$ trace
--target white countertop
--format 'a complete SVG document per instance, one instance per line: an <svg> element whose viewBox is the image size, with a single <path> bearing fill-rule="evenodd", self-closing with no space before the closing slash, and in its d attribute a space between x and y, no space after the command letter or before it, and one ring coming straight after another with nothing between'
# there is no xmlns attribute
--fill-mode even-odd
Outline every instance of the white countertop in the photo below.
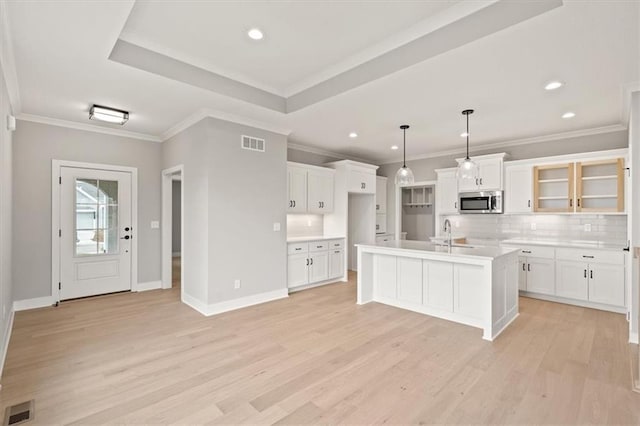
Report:
<svg viewBox="0 0 640 426"><path fill-rule="evenodd" d="M293 237L287 237L287 242L290 243L297 242L318 241L327 240L340 239L344 239L345 237L346 236L332 235L324 235L320 236L315 236Z"/></svg>
<svg viewBox="0 0 640 426"><path fill-rule="evenodd" d="M417 252L422 252L452 255L455 257L487 258L492 259L511 253L519 251L515 249L496 247L452 247L450 254L447 246L440 245L429 242L412 240L395 240L373 244L357 244L357 246L362 247L384 248L406 250Z"/></svg>
<svg viewBox="0 0 640 426"><path fill-rule="evenodd" d="M502 241L501 244L512 245L516 246L519 245L536 245L554 247L582 248L606 250L617 251L621 251L626 247L619 245L594 241L576 240L562 240L540 239L508 239Z"/></svg>

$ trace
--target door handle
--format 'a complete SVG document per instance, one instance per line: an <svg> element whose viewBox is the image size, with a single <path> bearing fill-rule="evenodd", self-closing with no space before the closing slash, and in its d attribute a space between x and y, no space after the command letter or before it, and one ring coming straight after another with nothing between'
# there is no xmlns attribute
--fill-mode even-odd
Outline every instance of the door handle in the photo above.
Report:
<svg viewBox="0 0 640 426"><path fill-rule="evenodd" d="M126 227L124 228L125 232L131 231L130 230L131 228L130 227Z"/></svg>
<svg viewBox="0 0 640 426"><path fill-rule="evenodd" d="M290 199L289 204L289 208L293 207L292 206L292 202Z"/></svg>
<svg viewBox="0 0 640 426"><path fill-rule="evenodd" d="M530 264L527 264L527 270L530 271L531 271Z"/></svg>
<svg viewBox="0 0 640 426"><path fill-rule="evenodd" d="M526 253L529 254L532 252L529 250L522 250L522 253Z"/></svg>
<svg viewBox="0 0 640 426"><path fill-rule="evenodd" d="M593 270L590 270L590 279L593 279Z"/></svg>
<svg viewBox="0 0 640 426"><path fill-rule="evenodd" d="M295 200L291 201L293 202L293 206L291 207L295 207L296 205L296 201Z"/></svg>
<svg viewBox="0 0 640 426"><path fill-rule="evenodd" d="M528 200L528 207L531 207L531 200Z"/></svg>
<svg viewBox="0 0 640 426"><path fill-rule="evenodd" d="M526 264L523 263L522 265L523 269L523 271L526 271Z"/></svg>
<svg viewBox="0 0 640 426"><path fill-rule="evenodd" d="M126 235L125 236L120 238L120 239L129 240L131 237L132 236Z"/></svg>
<svg viewBox="0 0 640 426"><path fill-rule="evenodd" d="M587 271L585 268L584 273L584 278L587 278Z"/></svg>
<svg viewBox="0 0 640 426"><path fill-rule="evenodd" d="M310 265L313 265L313 258L311 258L310 261Z"/></svg>
<svg viewBox="0 0 640 426"><path fill-rule="evenodd" d="M306 261L306 265L309 266L309 258L307 258Z"/></svg>
<svg viewBox="0 0 640 426"><path fill-rule="evenodd" d="M481 186L483 183L483 179L481 178L479 180Z"/></svg>
<svg viewBox="0 0 640 426"><path fill-rule="evenodd" d="M583 258L593 259L595 257L592 255L582 255Z"/></svg>
<svg viewBox="0 0 640 426"><path fill-rule="evenodd" d="M578 198L577 201L577 207L580 207L580 198Z"/></svg>

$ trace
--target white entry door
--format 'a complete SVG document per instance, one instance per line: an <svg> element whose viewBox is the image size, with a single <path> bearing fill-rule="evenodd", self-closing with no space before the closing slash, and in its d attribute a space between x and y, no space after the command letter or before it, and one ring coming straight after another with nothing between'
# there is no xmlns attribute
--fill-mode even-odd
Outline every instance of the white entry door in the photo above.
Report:
<svg viewBox="0 0 640 426"><path fill-rule="evenodd" d="M131 266L132 258L131 241L133 237L131 203L132 185L131 173L71 167L60 167L60 173L60 299L63 300L122 291L131 290Z"/></svg>

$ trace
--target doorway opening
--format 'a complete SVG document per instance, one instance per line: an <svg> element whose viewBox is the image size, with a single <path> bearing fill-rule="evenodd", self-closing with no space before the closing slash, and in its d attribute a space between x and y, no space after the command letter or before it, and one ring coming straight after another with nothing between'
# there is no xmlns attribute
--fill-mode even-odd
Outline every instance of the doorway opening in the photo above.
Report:
<svg viewBox="0 0 640 426"><path fill-rule="evenodd" d="M184 179L183 166L181 165L162 171L162 215L163 219L162 230L162 289L174 289L181 299L184 291L184 261L185 257L184 236L184 196L183 191Z"/></svg>

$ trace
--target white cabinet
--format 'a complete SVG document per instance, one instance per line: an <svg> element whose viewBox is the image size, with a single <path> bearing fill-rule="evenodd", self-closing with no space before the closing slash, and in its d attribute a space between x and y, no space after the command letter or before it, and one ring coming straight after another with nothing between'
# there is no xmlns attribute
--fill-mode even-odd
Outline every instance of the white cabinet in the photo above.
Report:
<svg viewBox="0 0 640 426"><path fill-rule="evenodd" d="M344 262L344 239L337 239L335 240L327 240L292 243L288 243L288 288L294 288L327 281L331 279L343 277L345 273Z"/></svg>
<svg viewBox="0 0 640 426"><path fill-rule="evenodd" d="M555 293L555 288L554 284L555 280L555 261L551 259L536 258L532 257L527 259L527 268L526 287L527 291L537 293L552 295Z"/></svg>
<svg viewBox="0 0 640 426"><path fill-rule="evenodd" d="M295 163L288 163L288 213L316 213L321 214L333 212L334 198L334 171L331 169Z"/></svg>
<svg viewBox="0 0 640 426"><path fill-rule="evenodd" d="M303 213L307 211L307 171L305 168L288 165L288 183L287 181L288 188L288 212L293 213Z"/></svg>
<svg viewBox="0 0 640 426"><path fill-rule="evenodd" d="M377 214L376 217L376 234L382 234L386 233L386 215L384 214Z"/></svg>
<svg viewBox="0 0 640 426"><path fill-rule="evenodd" d="M479 281L478 277L482 275L483 267L474 265L454 264L454 304L453 311L468 317L479 319L484 317L485 303L477 303L486 296L486 289L479 285Z"/></svg>
<svg viewBox="0 0 640 426"><path fill-rule="evenodd" d="M503 162L505 153L487 156L483 158L476 157L472 159L478 166L478 177L475 179L460 179L458 184L459 192L492 191L503 190ZM464 161L464 159L458 159L458 163Z"/></svg>
<svg viewBox="0 0 640 426"><path fill-rule="evenodd" d="M422 304L422 289L423 285L422 278L423 261L419 259L401 257L397 257L397 271L398 275L397 282L398 286L397 299L414 304Z"/></svg>
<svg viewBox="0 0 640 426"><path fill-rule="evenodd" d="M625 270L624 266L603 264L589 264L589 274L588 295L590 301L600 303L617 306L625 306Z"/></svg>
<svg viewBox="0 0 640 426"><path fill-rule="evenodd" d="M589 300L588 281L588 264L580 262L561 260L557 260L556 285L556 295L562 297L580 300Z"/></svg>
<svg viewBox="0 0 640 426"><path fill-rule="evenodd" d="M518 283L518 287L520 291L526 291L527 266L527 262L526 257L520 257L518 258L519 266Z"/></svg>
<svg viewBox="0 0 640 426"><path fill-rule="evenodd" d="M375 198L376 206L376 214L385 214L387 211L387 177L376 176L376 194Z"/></svg>
<svg viewBox="0 0 640 426"><path fill-rule="evenodd" d="M533 211L533 169L531 165L505 166L505 213L529 213Z"/></svg>
<svg viewBox="0 0 640 426"><path fill-rule="evenodd" d="M374 269L376 290L375 291L383 297L391 299L397 299L397 272L396 268L397 264L395 256L383 255L376 255L374 259Z"/></svg>
<svg viewBox="0 0 640 426"><path fill-rule="evenodd" d="M375 243L391 241L395 240L395 235L393 234L379 234L381 235L376 235L375 241L377 242Z"/></svg>
<svg viewBox="0 0 640 426"><path fill-rule="evenodd" d="M453 263L423 260L423 269L422 273L423 281L423 305L449 312L453 312L454 295L453 282Z"/></svg>
<svg viewBox="0 0 640 426"><path fill-rule="evenodd" d="M439 214L454 214L458 213L458 182L456 173L456 169L443 169L437 170L436 199L436 204Z"/></svg>
<svg viewBox="0 0 640 426"><path fill-rule="evenodd" d="M354 169L349 170L347 181L348 185L348 192L354 193L375 194L376 190L376 177L374 168L370 170L366 169L361 170L353 168Z"/></svg>

